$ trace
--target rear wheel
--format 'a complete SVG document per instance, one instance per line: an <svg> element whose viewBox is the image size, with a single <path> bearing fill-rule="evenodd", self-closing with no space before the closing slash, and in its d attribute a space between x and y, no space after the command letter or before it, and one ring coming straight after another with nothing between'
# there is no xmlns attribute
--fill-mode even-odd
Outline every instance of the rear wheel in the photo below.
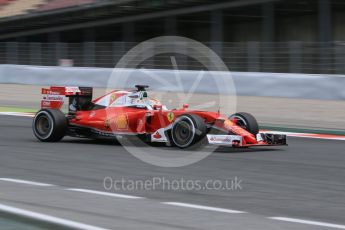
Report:
<svg viewBox="0 0 345 230"><path fill-rule="evenodd" d="M259 126L257 121L254 116L248 113L244 112L238 112L240 113L236 113L230 116L229 117L230 120L234 120L235 121L237 125L246 130L254 135L256 135L259 131Z"/></svg>
<svg viewBox="0 0 345 230"><path fill-rule="evenodd" d="M173 126L171 131L171 135L172 143L176 146L180 148L185 148L190 147L201 141L205 137L207 129L203 119L199 116L195 115L191 114L193 115L183 115L179 117L178 117Z"/></svg>
<svg viewBox="0 0 345 230"><path fill-rule="evenodd" d="M55 142L59 141L65 136L67 128L67 121L65 116L60 110L54 109L43 109L38 112L34 118L32 128L33 128L33 132L37 139L44 142Z"/></svg>

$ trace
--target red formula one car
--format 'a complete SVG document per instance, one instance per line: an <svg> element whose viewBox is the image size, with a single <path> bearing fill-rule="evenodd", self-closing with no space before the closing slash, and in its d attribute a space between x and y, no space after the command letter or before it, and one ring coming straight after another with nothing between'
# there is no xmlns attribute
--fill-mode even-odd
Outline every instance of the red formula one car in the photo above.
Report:
<svg viewBox="0 0 345 230"><path fill-rule="evenodd" d="M222 116L217 112L189 110L187 104L179 109L169 110L159 101L149 97L146 88L149 86L137 85L136 90L130 91L116 90L92 101L92 88L86 87L52 87L42 90L44 97L41 103L42 110L38 111L33 121L33 133L40 141L49 142L59 141L65 136L93 138L117 138L125 136L135 136L148 143L160 142L181 148L187 148L199 144L207 144L236 147L286 145L286 135L259 133L259 129L256 119L248 113L235 113L228 118ZM64 97L69 97L69 112L65 115L60 109L64 101Z"/></svg>

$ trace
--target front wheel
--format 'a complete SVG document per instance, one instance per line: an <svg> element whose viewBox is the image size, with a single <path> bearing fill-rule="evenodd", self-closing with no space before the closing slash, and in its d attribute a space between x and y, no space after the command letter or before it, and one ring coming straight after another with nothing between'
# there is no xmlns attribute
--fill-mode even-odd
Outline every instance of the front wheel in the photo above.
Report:
<svg viewBox="0 0 345 230"><path fill-rule="evenodd" d="M229 116L230 121L231 120L234 120L236 124L237 125L246 130L254 135L256 135L259 131L259 126L257 121L254 116L248 113L244 112L239 112Z"/></svg>
<svg viewBox="0 0 345 230"><path fill-rule="evenodd" d="M60 110L54 109L42 109L35 115L32 126L34 135L36 136L36 138L43 142L55 142L59 141L65 136L67 128L67 121L65 116Z"/></svg>
<svg viewBox="0 0 345 230"><path fill-rule="evenodd" d="M171 135L172 143L176 146L180 148L185 148L190 147L201 141L205 137L207 129L204 120L199 116L191 114L191 115L187 114L189 115L183 115L179 117L178 117L173 126L171 131Z"/></svg>

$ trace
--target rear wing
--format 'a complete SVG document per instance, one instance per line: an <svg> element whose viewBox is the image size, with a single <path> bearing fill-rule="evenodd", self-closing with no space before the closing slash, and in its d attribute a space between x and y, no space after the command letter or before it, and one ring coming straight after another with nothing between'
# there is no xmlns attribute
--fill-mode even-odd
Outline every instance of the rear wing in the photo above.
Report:
<svg viewBox="0 0 345 230"><path fill-rule="evenodd" d="M41 93L43 95L43 99L41 101L41 108L45 108L60 109L64 103L64 98L67 97L69 98L69 112L78 110L80 106L81 101L84 105L87 102L91 102L92 98L92 90L94 90L90 87L68 87L52 86L49 88L42 88Z"/></svg>

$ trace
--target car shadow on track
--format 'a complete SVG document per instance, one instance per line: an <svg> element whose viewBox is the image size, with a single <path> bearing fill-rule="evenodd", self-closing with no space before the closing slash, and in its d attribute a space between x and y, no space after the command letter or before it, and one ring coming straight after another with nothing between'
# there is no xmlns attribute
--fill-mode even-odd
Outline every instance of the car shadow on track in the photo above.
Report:
<svg viewBox="0 0 345 230"><path fill-rule="evenodd" d="M266 147L266 148L253 147L249 148L240 148L222 147L218 147L215 151L216 153L231 154L250 153L265 152L280 151L284 151L284 149L279 148L275 147L269 148Z"/></svg>

